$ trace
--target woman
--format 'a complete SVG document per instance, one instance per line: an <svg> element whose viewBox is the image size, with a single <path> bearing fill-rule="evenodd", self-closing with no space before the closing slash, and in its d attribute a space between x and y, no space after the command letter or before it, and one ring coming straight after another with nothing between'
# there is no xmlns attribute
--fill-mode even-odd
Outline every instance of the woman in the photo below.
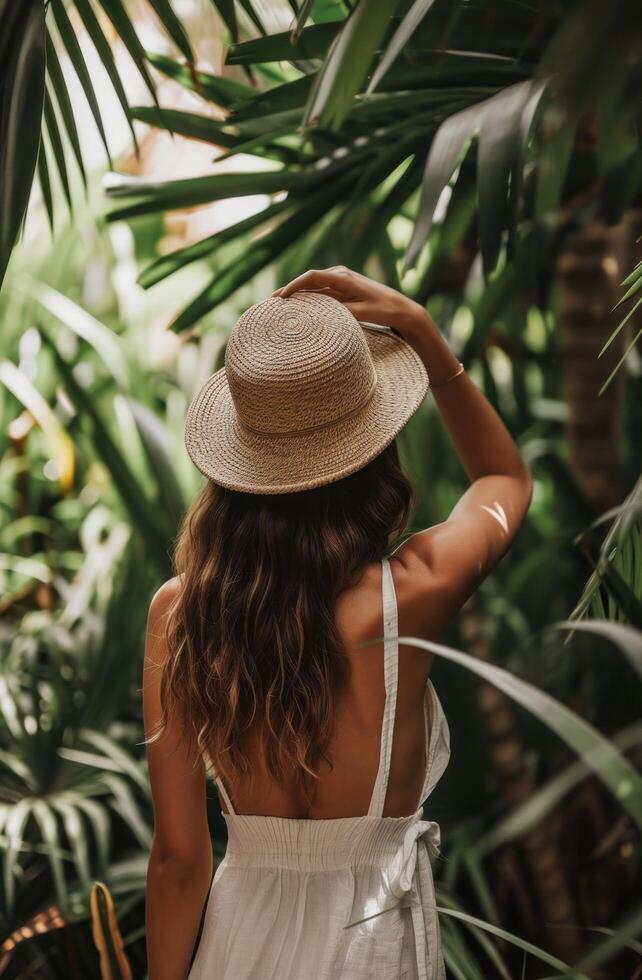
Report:
<svg viewBox="0 0 642 980"><path fill-rule="evenodd" d="M186 517L176 552L176 576L156 593L149 612L144 681L144 706L155 820L147 887L148 980L388 980L444 977L430 859L439 849L439 827L422 817L422 806L449 760L449 731L430 678L431 657L414 647L397 644L397 635L435 640L506 551L527 511L531 492L530 476L503 422L466 374L423 309L395 291L342 267L306 273L243 314L230 336L224 369L209 378L190 406L186 428L187 452L209 480ZM408 517L413 492L399 465L394 438L421 403L429 386L471 485L443 523L413 535L385 557ZM205 801L207 768L214 773L228 830L227 852L214 877Z"/></svg>

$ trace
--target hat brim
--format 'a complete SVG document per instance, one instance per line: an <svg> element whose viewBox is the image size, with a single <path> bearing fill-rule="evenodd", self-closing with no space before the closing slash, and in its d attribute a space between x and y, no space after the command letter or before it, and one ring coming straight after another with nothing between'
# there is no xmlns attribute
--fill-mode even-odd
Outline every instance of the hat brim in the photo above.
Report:
<svg viewBox="0 0 642 980"><path fill-rule="evenodd" d="M377 371L377 384L370 400L360 413L326 427L301 434L267 435L247 429L238 418L229 388L224 368L213 374L204 384L191 403L186 418L185 443L189 456L200 472L215 483L232 490L260 494L283 494L310 489L337 481L363 468L389 445L419 407L428 390L428 377L423 362L411 346L392 332L366 328L364 332Z"/></svg>

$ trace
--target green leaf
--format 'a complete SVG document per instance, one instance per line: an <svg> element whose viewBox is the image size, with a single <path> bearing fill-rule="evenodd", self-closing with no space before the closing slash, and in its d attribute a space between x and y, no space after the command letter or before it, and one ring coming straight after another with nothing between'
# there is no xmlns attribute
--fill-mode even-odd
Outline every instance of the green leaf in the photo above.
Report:
<svg viewBox="0 0 642 980"><path fill-rule="evenodd" d="M485 104L480 124L477 173L479 236L484 272L487 277L495 270L500 252L503 231L508 223L508 209L509 181L521 162L523 146L527 139L530 126L523 127L525 109L531 94L531 82L522 82L503 90Z"/></svg>
<svg viewBox="0 0 642 980"><path fill-rule="evenodd" d="M254 96L254 90L250 87L235 80L201 71L197 71L165 55L148 52L147 58L154 68L176 81L185 88L218 105L227 108L239 101Z"/></svg>
<svg viewBox="0 0 642 980"><path fill-rule="evenodd" d="M285 220L270 234L251 244L242 258L233 261L217 275L206 289L200 294L181 312L172 325L173 329L178 332L185 330L223 301L251 278L277 258L318 220L325 215L348 185L345 178L323 192L318 190L312 201Z"/></svg>
<svg viewBox="0 0 642 980"><path fill-rule="evenodd" d="M49 222L51 232L54 233L54 219L53 202L46 153L45 145L41 141L38 157L37 170L44 203Z"/></svg>
<svg viewBox="0 0 642 980"><path fill-rule="evenodd" d="M46 54L47 72L54 92L69 141L83 181L86 187L86 176L74 114L66 84L55 46L48 31L46 35Z"/></svg>
<svg viewBox="0 0 642 980"><path fill-rule="evenodd" d="M636 345L642 336L642 326L628 345L621 357L603 384L598 395L602 395L624 363L630 353ZM619 332L642 304L642 297L640 297L619 326L616 332Z"/></svg>
<svg viewBox="0 0 642 980"><path fill-rule="evenodd" d="M136 196L142 200L108 213L106 218L111 221L124 219L165 209L187 207L227 198L260 194L270 194L279 191L309 186L312 174L292 173L281 170L252 173L222 174L164 182L157 182L113 175L103 182L108 195L112 197Z"/></svg>
<svg viewBox="0 0 642 980"><path fill-rule="evenodd" d="M9 361L0 361L0 381L30 413L42 430L52 458L56 463L60 483L63 490L69 491L73 485L75 462L75 453L73 443L57 416L27 376L15 365Z"/></svg>
<svg viewBox="0 0 642 980"><path fill-rule="evenodd" d="M633 591L612 562L608 562L603 570L602 580L607 589L621 610L633 626L642 629L642 603L638 597Z"/></svg>
<svg viewBox="0 0 642 980"><path fill-rule="evenodd" d="M81 84L82 89L94 119L110 165L113 166L100 111L91 78L77 38L70 21L63 0L50 0L50 4L61 39L74 70Z"/></svg>
<svg viewBox="0 0 642 980"><path fill-rule="evenodd" d="M642 282L642 260L636 264L636 265L632 271L622 282L621 286L630 286L631 284L638 283Z"/></svg>
<svg viewBox="0 0 642 980"><path fill-rule="evenodd" d="M250 96L238 102L233 106L230 118L230 123L237 123L243 120L252 120L259 116L277 116L283 113L293 113L292 118L298 121L303 113L303 104L308 96L313 83L313 76L306 76L271 88L264 92Z"/></svg>
<svg viewBox="0 0 642 980"><path fill-rule="evenodd" d="M588 722L546 693L494 664L483 662L467 654L442 645L413 638L399 637L400 644L416 647L437 655L469 670L497 688L536 717L578 754L595 773L637 825L642 828L642 778L617 749Z"/></svg>
<svg viewBox="0 0 642 980"><path fill-rule="evenodd" d="M639 299L631 308L625 317L615 328L601 349L598 356L601 357L612 343L615 338L619 335L623 328L636 311L640 304ZM642 287L642 277L630 287L620 301L615 305L614 310L624 303L639 291Z"/></svg>
<svg viewBox="0 0 642 980"><path fill-rule="evenodd" d="M397 215L410 196L417 188L420 178L420 169L415 156L406 167L401 175L384 199L369 207L364 220L359 226L358 232L353 235L350 261L358 271L363 270L367 258L376 247L380 237L381 229L385 229L393 217Z"/></svg>
<svg viewBox="0 0 642 980"><path fill-rule="evenodd" d="M26 0L20 6L20 21L13 31L10 53L3 67L4 92L0 107L0 246L0 285L2 280L26 210L37 164L45 86L45 31L44 8L41 0Z"/></svg>
<svg viewBox="0 0 642 980"><path fill-rule="evenodd" d="M92 799L82 796L77 797L68 794L78 809L86 815L92 827L96 843L99 865L103 873L107 870L109 862L111 828L109 818L103 806Z"/></svg>
<svg viewBox="0 0 642 980"><path fill-rule="evenodd" d="M99 0L100 5L111 22L126 48L155 102L157 101L156 90L152 79L147 68L145 50L137 34L134 26L121 0Z"/></svg>
<svg viewBox="0 0 642 980"><path fill-rule="evenodd" d="M31 557L10 554L0 552L0 569L19 573L27 578L35 579L49 585L52 581L52 570L43 562Z"/></svg>
<svg viewBox="0 0 642 980"><path fill-rule="evenodd" d="M550 628L556 630L577 630L591 633L603 637L620 649L627 658L642 680L642 634L639 630L625 624L611 621L594 620L587 620L569 621L556 623Z"/></svg>
<svg viewBox="0 0 642 980"><path fill-rule="evenodd" d="M439 128L432 142L426 162L423 179L421 198L412 238L406 253L404 266L405 270L413 266L430 233L434 214L440 195L464 157L469 144L477 132L481 121L479 106L471 106L449 117Z"/></svg>
<svg viewBox="0 0 642 980"><path fill-rule="evenodd" d="M140 121L188 138L198 139L220 147L236 147L241 141L240 134L226 122L222 122L200 114L164 108L160 110L153 106L135 106L131 108L131 116Z"/></svg>
<svg viewBox="0 0 642 980"><path fill-rule="evenodd" d="M634 949L640 955L639 943L633 941L638 939L642 930L642 907L638 905L631 910L619 923L615 929L608 930L609 938L597 945L581 958L575 968L579 970L594 971L601 965L610 961L622 948L626 947Z"/></svg>
<svg viewBox="0 0 642 980"><path fill-rule="evenodd" d="M194 64L194 56L190 41L183 25L175 13L169 0L149 0L165 29L183 55L189 63Z"/></svg>
<svg viewBox="0 0 642 980"><path fill-rule="evenodd" d="M570 618L575 621L585 614L603 581L604 573L613 559L614 549L617 550L624 542L642 515L642 477L640 477L632 490L619 509L619 514L609 530L601 546L599 559L595 569L592 573Z"/></svg>
<svg viewBox="0 0 642 980"><path fill-rule="evenodd" d="M338 129L351 108L354 97L364 81L375 53L388 28L390 18L399 4L399 0L361 0L340 30L316 79L306 112L305 123L309 126L326 126L331 129Z"/></svg>
<svg viewBox="0 0 642 980"><path fill-rule="evenodd" d="M114 772L119 774L123 774L123 766L110 758L95 753L73 748L67 748L63 747L58 750L59 757L65 760L80 765L100 769L101 771Z"/></svg>
<svg viewBox="0 0 642 980"><path fill-rule="evenodd" d="M300 164L305 160L303 151L287 145L279 140L292 134L293 128L296 124L293 119L292 122L281 128L270 127L270 132L261 132L249 139L245 139L245 131L247 124L242 122L237 126L242 135L236 145L214 158L219 163L240 154L249 154L278 161L284 164ZM281 114L282 122L283 116L288 114ZM265 129L262 124L260 129Z"/></svg>
<svg viewBox="0 0 642 980"><path fill-rule="evenodd" d="M292 46L296 44L310 16L316 0L303 0L303 1L297 15L294 27L291 33L290 39Z"/></svg>
<svg viewBox="0 0 642 980"><path fill-rule="evenodd" d="M577 122L577 118L565 112L563 108L550 103L546 106L544 131L548 134L540 149L537 165L537 178L535 198L535 214L539 221L550 221L560 202L573 147ZM554 119L555 125L546 126L546 120Z"/></svg>
<svg viewBox="0 0 642 980"><path fill-rule="evenodd" d="M437 905L437 910L440 915L450 916L463 922L472 927L477 928L496 936L558 970L564 971L565 975L571 976L580 980L590 980L585 974L573 970L567 964L538 947L501 928L462 911Z"/></svg>
<svg viewBox="0 0 642 980"><path fill-rule="evenodd" d="M145 541L149 555L161 573L165 574L170 569L166 545L170 533L163 520L141 489L137 480L113 440L96 406L95 400L77 381L70 365L63 359L48 332L41 327L41 334L50 351L58 371L72 401L91 426L93 447L110 471L113 482L130 514L134 525Z"/></svg>
<svg viewBox="0 0 642 980"><path fill-rule="evenodd" d="M23 834L28 819L32 811L32 800L24 799L18 801L12 809L5 824L4 832L7 842L3 862L4 901L9 912L13 911L15 899L15 872L19 869L18 856L23 844Z"/></svg>
<svg viewBox="0 0 642 980"><path fill-rule="evenodd" d="M4 66L8 64L7 60L8 54L13 42L22 28L21 19L27 11L27 6L14 3L9 0L0 0L0 20L1 24L0 37L0 65Z"/></svg>
<svg viewBox="0 0 642 980"><path fill-rule="evenodd" d="M64 194L71 211L72 205L71 194L63 145L58 126L53 105L47 88L45 89L44 112L44 120L48 133L54 157L60 178Z"/></svg>
<svg viewBox="0 0 642 980"><path fill-rule="evenodd" d="M92 884L92 879L87 841L84 825L77 808L67 801L60 799L55 799L52 803L53 808L58 811L62 818L66 837L74 860L75 872L84 894L88 894Z"/></svg>
<svg viewBox="0 0 642 980"><path fill-rule="evenodd" d="M119 74L111 47L102 30L99 22L89 0L74 0L75 7L107 73L127 121L135 147L138 149L137 138L131 121L128 100Z"/></svg>
<svg viewBox="0 0 642 980"><path fill-rule="evenodd" d="M283 200L215 234L195 243L158 258L140 274L138 281L143 288L148 288L192 262L214 254L226 244L238 238L282 213L290 205L287 200Z"/></svg>
<svg viewBox="0 0 642 980"><path fill-rule="evenodd" d="M273 115L258 113L247 118L240 119L235 116L230 117L244 138L252 138L260 135L264 142L269 139L273 139L287 130L291 132L299 128L302 117L302 110L298 108L274 114Z"/></svg>
<svg viewBox="0 0 642 980"><path fill-rule="evenodd" d="M252 22L262 35L266 35L267 32L263 23L258 13L257 13L251 0L238 0L238 1Z"/></svg>
<svg viewBox="0 0 642 980"><path fill-rule="evenodd" d="M511 810L502 820L479 837L473 846L477 859L482 859L495 850L519 838L537 824L546 818L565 796L587 777L589 770L583 759L577 759L539 788L523 803ZM623 752L642 745L642 722L637 722L610 739Z"/></svg>
<svg viewBox="0 0 642 980"><path fill-rule="evenodd" d="M79 732L80 738L101 752L108 758L120 766L120 771L125 774L148 796L149 786L145 776L136 762L125 750L121 748L115 740L103 733L86 727Z"/></svg>
<svg viewBox="0 0 642 980"><path fill-rule="evenodd" d="M425 270L418 286L411 296L424 306L436 279L439 275L439 270L442 265L461 243L474 222L476 211L476 197L475 188L457 181L443 221L433 228L429 240L429 250Z"/></svg>
<svg viewBox="0 0 642 980"><path fill-rule="evenodd" d="M233 40L236 41L238 34L238 26L236 16L234 0L211 0L217 10L221 18L228 29Z"/></svg>
<svg viewBox="0 0 642 980"><path fill-rule="evenodd" d="M167 433L160 420L148 407L132 398L126 399L133 415L146 455L155 478L155 482L158 492L158 502L166 511L177 532L185 510L185 504L172 459L172 451Z"/></svg>
<svg viewBox="0 0 642 980"><path fill-rule="evenodd" d="M613 310L617 309L624 304L633 296L642 289L642 267L636 267L633 273L633 279L632 283L624 294L615 306ZM611 337L603 349L603 351L611 341L612 337ZM631 277L627 277L626 283L631 280Z"/></svg>
<svg viewBox="0 0 642 980"><path fill-rule="evenodd" d="M469 930L496 968L501 980L510 980L510 974L499 952L487 934L470 923L466 923ZM458 904L444 895L443 888L438 891L438 902L442 907L463 911ZM461 932L453 919L449 924L446 918L447 923L457 930L457 949L461 950L467 948ZM468 980L472 973L471 963L464 961L462 974L463 980ZM482 974L482 980L487 980L487 974ZM483 889L487 891L487 885ZM442 925L446 924L442 920Z"/></svg>
<svg viewBox="0 0 642 980"><path fill-rule="evenodd" d="M433 4L435 0L416 0L405 15L388 44L367 89L368 95L375 90L383 77L395 61L403 52L410 38Z"/></svg>
<svg viewBox="0 0 642 980"><path fill-rule="evenodd" d="M115 775L107 775L104 780L110 787L114 796L114 808L120 815L142 848L146 850L150 848L152 837L152 830L143 818L141 811L129 786L123 778Z"/></svg>
<svg viewBox="0 0 642 980"><path fill-rule="evenodd" d="M519 121L519 133L517 139L517 150L510 177L508 224L507 249L507 258L512 259L517 252L517 235L524 180L524 174L529 156L529 142L535 119L539 112L546 86L538 83L531 83L529 93L521 112L521 117Z"/></svg>
<svg viewBox="0 0 642 980"><path fill-rule="evenodd" d="M57 290L28 276L24 276L22 280L18 280L14 287L33 299L44 310L86 342L95 350L103 364L120 387L129 387L129 370L124 354L120 338L83 308Z"/></svg>
<svg viewBox="0 0 642 980"><path fill-rule="evenodd" d="M227 52L226 65L251 65L271 62L305 60L323 57L342 26L341 21L310 26L301 32L295 44L292 43L291 32L284 32L231 45Z"/></svg>
<svg viewBox="0 0 642 980"><path fill-rule="evenodd" d="M69 909L69 896L65 877L60 844L59 828L54 814L50 806L42 800L34 800L32 807L33 815L39 826L43 841L47 848L47 854L58 901L63 912L67 913Z"/></svg>

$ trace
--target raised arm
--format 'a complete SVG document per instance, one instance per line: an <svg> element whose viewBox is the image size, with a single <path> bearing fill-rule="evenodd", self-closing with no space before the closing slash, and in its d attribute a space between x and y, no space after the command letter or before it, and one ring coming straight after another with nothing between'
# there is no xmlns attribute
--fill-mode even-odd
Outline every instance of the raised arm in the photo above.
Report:
<svg viewBox="0 0 642 980"><path fill-rule="evenodd" d="M276 292L285 298L298 290L322 291L344 303L360 321L387 325L396 329L417 352L426 366L433 395L456 451L472 484L443 523L414 535L396 552L396 557L420 578L430 583L431 595L439 595L440 625L445 625L508 549L527 511L531 495L531 478L514 442L503 422L485 397L464 371L424 309L398 292L342 267L307 272Z"/></svg>

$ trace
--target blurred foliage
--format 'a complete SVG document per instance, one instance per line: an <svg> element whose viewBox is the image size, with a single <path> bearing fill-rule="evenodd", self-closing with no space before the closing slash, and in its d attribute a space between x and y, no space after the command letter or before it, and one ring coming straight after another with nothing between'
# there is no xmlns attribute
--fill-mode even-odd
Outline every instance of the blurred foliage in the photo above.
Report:
<svg viewBox="0 0 642 980"><path fill-rule="evenodd" d="M640 691L642 672L642 520L639 316L640 265L633 243L640 228L639 76L640 8L627 2L476 2L293 2L279 7L291 30L269 35L259 3L214 2L231 42L222 74L203 68L168 3L151 2L177 51L145 54L136 32L138 7L111 0L40 3L18 5L0 4L0 52L11 30L18 41L2 69L6 92L0 123L2 270L22 221L34 170L41 185L0 294L3 352L0 364L0 829L0 971L14 977L99 977L91 931L90 885L99 877L112 892L133 977L144 977L144 874L152 823L140 717L140 677L146 609L152 594L169 573L169 550L183 511L201 483L183 449L183 421L191 396L221 361L226 335L241 310L305 268L344 262L424 301L480 387L506 420L534 474L535 492L529 516L512 549L444 639L433 671L454 737L452 763L431 800L431 816L441 822L446 859L437 872L447 969L456 978L566 975L633 978L640 957ZM205 176L161 182L144 177L144 156L127 164L143 174L108 176L107 192L120 202L103 223L104 203L93 175L85 172L66 77L74 70L96 120L103 118L77 37L90 37L128 118L211 146L217 158ZM467 483L431 402L427 401L398 439L418 492L409 532L442 520ZM174 211L259 194L259 208L208 236L179 236ZM150 91L150 105L129 107L111 46L118 34ZM153 101L163 77L189 92L193 111ZM213 790L210 816L217 861L225 848L225 831ZM227 159L255 157L257 171L230 171ZM609 310L620 297L630 306L623 326ZM15 129L29 107L29 124L19 147ZM625 290L597 273L613 266ZM591 493L596 470L607 489Z"/></svg>

